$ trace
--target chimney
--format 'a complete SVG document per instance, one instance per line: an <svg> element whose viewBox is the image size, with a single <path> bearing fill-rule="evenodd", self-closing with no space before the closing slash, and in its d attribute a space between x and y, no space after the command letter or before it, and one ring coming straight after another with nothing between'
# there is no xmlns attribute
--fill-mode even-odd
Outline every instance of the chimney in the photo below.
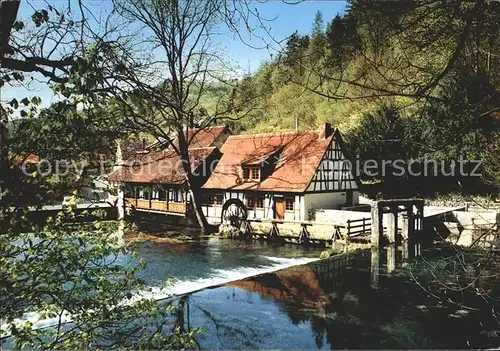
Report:
<svg viewBox="0 0 500 351"><path fill-rule="evenodd" d="M333 133L333 131L332 127L330 123L325 123L321 131L320 129L320 138L322 139L326 139L330 137Z"/></svg>

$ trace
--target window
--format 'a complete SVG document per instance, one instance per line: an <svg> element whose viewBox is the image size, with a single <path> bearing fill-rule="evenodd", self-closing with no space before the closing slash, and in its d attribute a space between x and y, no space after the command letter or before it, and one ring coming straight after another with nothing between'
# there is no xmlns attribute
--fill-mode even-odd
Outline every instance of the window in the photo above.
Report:
<svg viewBox="0 0 500 351"><path fill-rule="evenodd" d="M293 211L294 209L294 199L292 198L285 198L285 207L286 211Z"/></svg>
<svg viewBox="0 0 500 351"><path fill-rule="evenodd" d="M212 199L211 203L215 204L213 205L221 206L223 203L223 195L221 194L217 194L212 196Z"/></svg>
<svg viewBox="0 0 500 351"><path fill-rule="evenodd" d="M124 192L124 197L127 198L135 198L135 189L134 189L127 187Z"/></svg>
<svg viewBox="0 0 500 351"><path fill-rule="evenodd" d="M179 189L168 189L168 198L170 202L175 202L182 203L183 201L183 195L181 190Z"/></svg>
<svg viewBox="0 0 500 351"><path fill-rule="evenodd" d="M247 207L249 210L262 209L264 208L264 197L262 196L252 196L250 195L246 197L246 201Z"/></svg>
<svg viewBox="0 0 500 351"><path fill-rule="evenodd" d="M252 168L251 172L251 176L252 180L257 180L257 182L260 178L260 169L258 168Z"/></svg>
<svg viewBox="0 0 500 351"><path fill-rule="evenodd" d="M248 196L246 200L247 204L247 208L253 210L255 206L255 204L254 197L252 196Z"/></svg>
<svg viewBox="0 0 500 351"><path fill-rule="evenodd" d="M243 167L243 179L246 181L260 181L260 168L258 167Z"/></svg>
<svg viewBox="0 0 500 351"><path fill-rule="evenodd" d="M258 198L257 196L256 203L256 208L260 208L260 209L264 208L264 197L259 196Z"/></svg>
<svg viewBox="0 0 500 351"><path fill-rule="evenodd" d="M243 170L243 179L248 181L249 179L250 181L250 169L248 167L244 167Z"/></svg>
<svg viewBox="0 0 500 351"><path fill-rule="evenodd" d="M166 199L166 191L162 189L160 190L158 190L158 200L161 201L165 201Z"/></svg>

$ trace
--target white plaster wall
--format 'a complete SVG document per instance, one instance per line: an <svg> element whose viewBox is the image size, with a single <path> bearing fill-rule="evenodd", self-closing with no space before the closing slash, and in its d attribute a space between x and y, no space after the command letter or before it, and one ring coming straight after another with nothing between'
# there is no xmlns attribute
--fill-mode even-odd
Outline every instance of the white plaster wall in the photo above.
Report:
<svg viewBox="0 0 500 351"><path fill-rule="evenodd" d="M203 208L203 213L204 213L206 217L211 217L220 221L222 213L222 206L217 206L210 204L212 205L205 205L201 208Z"/></svg>
<svg viewBox="0 0 500 351"><path fill-rule="evenodd" d="M371 212L362 212L339 210L316 210L316 216L315 221L320 222L330 222L334 224L344 225L348 220L356 220L364 218L371 218Z"/></svg>
<svg viewBox="0 0 500 351"><path fill-rule="evenodd" d="M303 221L307 220L307 210L306 205L305 196L299 196L300 200L300 205L299 203L300 209L300 220L304 220Z"/></svg>
<svg viewBox="0 0 500 351"><path fill-rule="evenodd" d="M274 194L266 194L264 200L264 209L248 210L247 215L249 219L264 219L269 220L274 219ZM306 220L306 215L307 211L305 205L305 197L301 195L295 195L294 211L285 211L285 220ZM211 224L212 223L219 223L222 213L222 206L216 206L210 205L208 206L203 206L203 212ZM246 193L226 192L224 194L224 203L230 199L236 198L240 200L244 203L246 203Z"/></svg>
<svg viewBox="0 0 500 351"><path fill-rule="evenodd" d="M359 192L357 191L353 191L353 203L354 205L358 205L359 203Z"/></svg>
<svg viewBox="0 0 500 351"><path fill-rule="evenodd" d="M267 203L268 205L265 219L273 219L274 217L274 208L275 204L274 203L274 199L273 195L268 195Z"/></svg>
<svg viewBox="0 0 500 351"><path fill-rule="evenodd" d="M285 211L284 218L284 220L291 221L295 220L295 215L294 211Z"/></svg>
<svg viewBox="0 0 500 351"><path fill-rule="evenodd" d="M311 209L337 209L339 205L344 205L346 202L346 192L331 192L327 193L305 194L305 207L306 213ZM307 220L307 213L306 218Z"/></svg>

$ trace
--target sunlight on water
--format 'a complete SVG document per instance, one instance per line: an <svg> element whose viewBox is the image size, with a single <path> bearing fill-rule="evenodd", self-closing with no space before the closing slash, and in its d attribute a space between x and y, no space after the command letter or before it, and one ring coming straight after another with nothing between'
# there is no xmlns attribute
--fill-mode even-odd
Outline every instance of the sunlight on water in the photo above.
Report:
<svg viewBox="0 0 500 351"><path fill-rule="evenodd" d="M270 264L263 266L242 266L231 269L219 269L215 268L209 269L209 277L186 279L173 278L173 283L165 287L159 287L153 283L149 288L150 291L139 292L129 300L123 303L133 303L143 299L151 299L160 300L197 291L266 273L272 272L293 266L305 264L318 260L315 258L287 258L259 255L255 255L255 259L260 262L270 262ZM53 318L40 320L38 314L34 313L27 313L23 318L18 320L18 324L30 321L35 329L43 328L53 326L59 324L59 318ZM71 322L71 315L67 313L63 313L60 319L62 323L66 323ZM158 269L157 265L153 265L145 269L148 270ZM7 326L3 325L1 328L5 330Z"/></svg>

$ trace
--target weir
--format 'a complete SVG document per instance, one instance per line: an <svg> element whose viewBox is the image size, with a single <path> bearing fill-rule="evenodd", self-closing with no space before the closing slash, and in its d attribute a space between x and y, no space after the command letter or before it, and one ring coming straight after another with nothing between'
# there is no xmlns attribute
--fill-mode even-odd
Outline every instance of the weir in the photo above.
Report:
<svg viewBox="0 0 500 351"><path fill-rule="evenodd" d="M157 300L166 300L212 288L225 285L229 283L277 271L318 261L319 251L315 253L302 247L291 245L269 245L265 243L253 242L245 243L240 241L226 240L220 240L214 238L184 243L153 245L144 244L135 248L138 257L146 259L148 264L144 272L138 273L147 283L146 290L134 293L130 301L124 301L125 304L141 299L150 298ZM59 324L58 318L40 319L39 314L31 313L18 320L19 324L30 320L36 329L46 328ZM130 256L119 256L114 262L118 265L134 264ZM65 314L63 320L65 324L71 322L71 315ZM171 284L165 285L167 279L171 279Z"/></svg>

